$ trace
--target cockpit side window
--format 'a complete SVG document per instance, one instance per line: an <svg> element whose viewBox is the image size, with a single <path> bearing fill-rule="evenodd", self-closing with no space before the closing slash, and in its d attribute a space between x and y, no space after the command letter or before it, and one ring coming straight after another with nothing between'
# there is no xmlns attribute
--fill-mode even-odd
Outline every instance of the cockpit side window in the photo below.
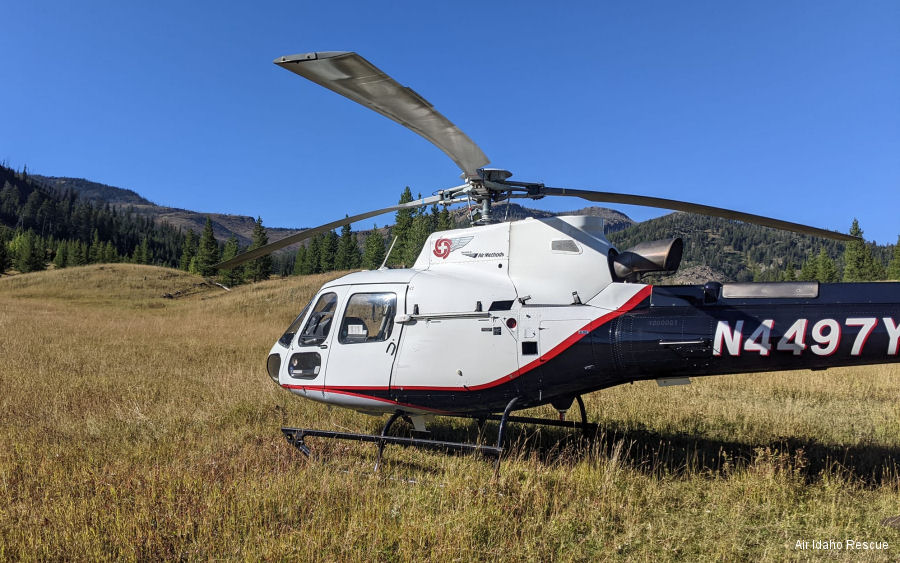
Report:
<svg viewBox="0 0 900 563"><path fill-rule="evenodd" d="M390 337L394 322L397 298L395 293L386 292L382 293L360 293L352 295L347 304L337 340L342 344L350 344L370 342L381 342L386 340Z"/></svg>
<svg viewBox="0 0 900 563"><path fill-rule="evenodd" d="M315 305L302 331L298 340L298 344L302 346L317 345L323 343L329 333L336 308L337 302L337 294L330 292L320 296Z"/></svg>
<svg viewBox="0 0 900 563"><path fill-rule="evenodd" d="M279 344L287 348L290 344L294 336L299 329L300 325L309 309L311 302L307 303L307 304L278 341Z"/></svg>

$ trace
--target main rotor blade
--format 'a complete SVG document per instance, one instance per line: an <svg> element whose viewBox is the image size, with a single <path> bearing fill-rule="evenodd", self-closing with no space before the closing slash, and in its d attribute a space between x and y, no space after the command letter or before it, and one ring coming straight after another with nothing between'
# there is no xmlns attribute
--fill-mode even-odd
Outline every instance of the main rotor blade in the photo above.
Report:
<svg viewBox="0 0 900 563"><path fill-rule="evenodd" d="M438 147L454 161L468 178L477 178L476 170L488 164L489 160L474 142L428 102L411 89L401 85L361 56L353 52L314 52L280 57L274 63L371 109L414 131Z"/></svg>
<svg viewBox="0 0 900 563"><path fill-rule="evenodd" d="M616 203L637 205L700 214L745 222L808 235L844 241L851 241L860 240L859 238L846 234L810 226L752 214L721 208L669 199L637 195L562 188L545 187L541 190L541 194L577 197L594 202Z"/></svg>
<svg viewBox="0 0 900 563"><path fill-rule="evenodd" d="M264 256L290 245L342 226L386 213L403 209L414 208L441 202L445 204L456 203L466 200L460 198L449 200L443 199L441 195L437 195L410 202L368 212L344 218L313 228L304 230L295 234L238 255L231 259L215 265L218 270L229 270L244 263Z"/></svg>

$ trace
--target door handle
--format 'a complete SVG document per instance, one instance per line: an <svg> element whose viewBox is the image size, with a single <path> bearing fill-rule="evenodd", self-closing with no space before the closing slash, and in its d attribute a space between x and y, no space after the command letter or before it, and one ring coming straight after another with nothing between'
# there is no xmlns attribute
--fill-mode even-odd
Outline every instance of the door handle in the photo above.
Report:
<svg viewBox="0 0 900 563"><path fill-rule="evenodd" d="M392 355L395 353L396 349L396 345L393 341L388 344L388 345L385 351L385 353Z"/></svg>
<svg viewBox="0 0 900 563"><path fill-rule="evenodd" d="M319 348L322 349L327 349L328 347L328 345L327 344L326 344L319 345Z"/></svg>

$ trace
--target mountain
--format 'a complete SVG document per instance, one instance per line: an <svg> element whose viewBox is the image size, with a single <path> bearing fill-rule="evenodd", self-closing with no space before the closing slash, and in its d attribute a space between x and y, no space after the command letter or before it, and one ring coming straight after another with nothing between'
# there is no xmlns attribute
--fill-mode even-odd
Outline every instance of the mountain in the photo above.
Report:
<svg viewBox="0 0 900 563"><path fill-rule="evenodd" d="M132 209L135 214L153 219L157 223L166 223L185 232L192 230L198 234L203 231L207 215L212 219L214 233L217 239L224 241L233 235L237 236L240 246L250 246L255 219L248 216L233 215L214 213L205 213L171 207L157 205L131 190L107 185L79 178L54 177L31 174L31 178L62 193L70 190L78 194L79 199L100 205L108 204L114 208L125 210ZM299 232L297 229L287 229L266 226L271 240L275 240Z"/></svg>
<svg viewBox="0 0 900 563"><path fill-rule="evenodd" d="M79 199L102 205L106 203L113 205L154 205L150 201L131 190L111 186L79 178L52 177L30 174L31 178L62 193L70 190L78 194Z"/></svg>
<svg viewBox="0 0 900 563"><path fill-rule="evenodd" d="M69 190L78 194L79 198L99 205L108 204L115 208L132 209L136 214L149 217L159 223L164 222L185 232L192 230L196 233L202 232L207 216L211 217L215 237L223 242L233 235L237 236L240 246L248 246L251 241L255 219L247 216L200 212L158 205L131 190L103 184L79 178L43 176L32 174L32 178L62 193ZM559 215L588 215L601 217L606 221L606 232L615 232L631 226L635 223L624 214L614 210L598 207L588 207L576 210L557 213L528 208L512 203L503 202L494 206L494 217L516 220L528 217L543 218ZM267 226L270 240L276 240L299 232L299 230ZM452 214L455 222L461 225L467 223L465 209L455 209Z"/></svg>
<svg viewBox="0 0 900 563"><path fill-rule="evenodd" d="M631 226L636 223L625 214L615 210L596 206L591 206L569 211L553 212L529 208L510 202L502 202L493 206L492 210L494 218L500 220L519 220L527 218L547 218L556 216L585 215L603 218L605 224L604 233L618 232ZM465 224L467 220L465 207L453 211L452 215L457 224Z"/></svg>

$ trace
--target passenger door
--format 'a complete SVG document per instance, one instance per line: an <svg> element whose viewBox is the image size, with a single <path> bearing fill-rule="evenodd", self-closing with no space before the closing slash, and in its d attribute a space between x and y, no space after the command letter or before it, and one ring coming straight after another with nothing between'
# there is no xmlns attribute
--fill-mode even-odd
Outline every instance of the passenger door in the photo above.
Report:
<svg viewBox="0 0 900 563"><path fill-rule="evenodd" d="M326 381L329 387L374 387L387 389L403 326L396 322L397 315L403 311L406 289L406 284L371 284L350 287L340 320L336 325Z"/></svg>

